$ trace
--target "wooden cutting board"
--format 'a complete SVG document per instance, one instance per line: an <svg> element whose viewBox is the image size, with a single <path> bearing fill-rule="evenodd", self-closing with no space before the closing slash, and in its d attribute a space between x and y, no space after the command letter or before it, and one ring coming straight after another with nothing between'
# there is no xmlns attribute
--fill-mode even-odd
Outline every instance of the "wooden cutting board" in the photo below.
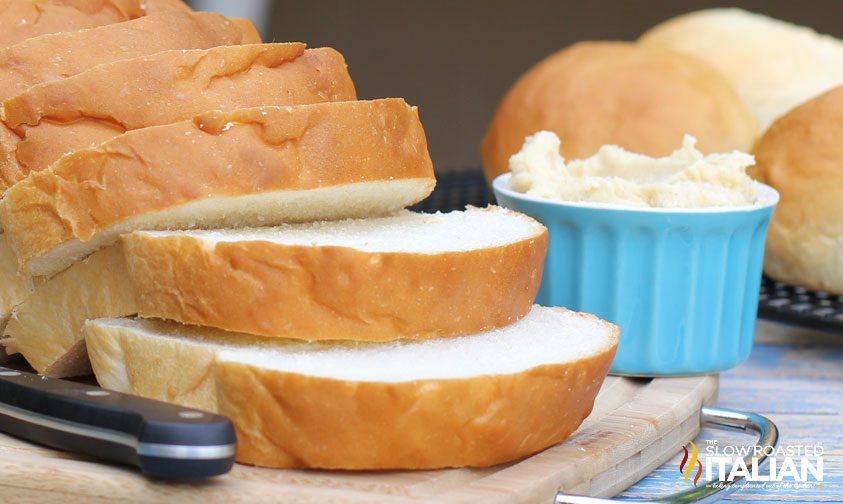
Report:
<svg viewBox="0 0 843 504"><path fill-rule="evenodd" d="M702 403L711 404L716 398L719 378L712 376L648 380L609 377L600 392L593 412L568 441L521 461L486 469L465 469L405 472L337 472L264 469L237 464L227 476L197 483L166 483L149 481L127 468L109 466L0 435L0 500L5 503L97 503L126 502L233 503L285 502L325 504L335 502L413 503L422 502L455 503L517 503L550 502L560 486L568 493L597 496L613 496L640 479L674 455L699 432L699 410Z"/></svg>

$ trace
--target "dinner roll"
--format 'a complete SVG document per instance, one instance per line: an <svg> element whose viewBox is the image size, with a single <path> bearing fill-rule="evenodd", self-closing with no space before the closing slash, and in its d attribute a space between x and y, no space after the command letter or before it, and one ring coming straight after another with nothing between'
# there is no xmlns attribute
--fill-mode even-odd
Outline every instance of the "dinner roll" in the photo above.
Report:
<svg viewBox="0 0 843 504"><path fill-rule="evenodd" d="M755 146L756 166L750 173L759 180L772 186L780 192L781 198L769 228L766 249L764 269L768 275L778 280L815 289L843 294L843 140L843 86L834 89L796 108L773 123Z"/></svg>
<svg viewBox="0 0 843 504"><path fill-rule="evenodd" d="M640 43L647 46L679 50L703 59L719 70L732 85L756 117L763 131L774 120L794 107L843 82L843 41L826 35L820 35L811 29L735 8L723 8L698 11L677 17L656 26L640 37Z"/></svg>
<svg viewBox="0 0 843 504"><path fill-rule="evenodd" d="M694 57L668 50L644 47L625 42L583 42L568 47L544 59L519 79L506 95L495 114L482 146L483 163L488 179L508 170L509 157L520 149L526 136L541 130L554 131L562 140L562 154L567 158L583 158L591 156L604 144L614 144L634 152L655 156L669 155L687 133L696 136L700 150L708 153L750 148L757 132L755 120L726 81L711 67Z"/></svg>

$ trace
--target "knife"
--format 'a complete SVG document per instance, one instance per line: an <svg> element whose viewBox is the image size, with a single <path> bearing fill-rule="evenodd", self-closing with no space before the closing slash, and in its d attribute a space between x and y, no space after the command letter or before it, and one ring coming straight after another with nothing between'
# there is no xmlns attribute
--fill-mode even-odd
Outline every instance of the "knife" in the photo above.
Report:
<svg viewBox="0 0 843 504"><path fill-rule="evenodd" d="M0 366L0 431L40 444L109 461L138 467L146 477L171 479L200 478L224 474L233 467L236 445L236 437L231 422L223 416L108 390L66 380L46 378L36 374Z"/></svg>

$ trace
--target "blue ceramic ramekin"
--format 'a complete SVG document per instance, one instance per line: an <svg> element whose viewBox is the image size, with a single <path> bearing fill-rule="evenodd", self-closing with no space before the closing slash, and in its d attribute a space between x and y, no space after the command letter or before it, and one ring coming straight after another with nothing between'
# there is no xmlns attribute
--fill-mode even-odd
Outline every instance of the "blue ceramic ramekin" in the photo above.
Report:
<svg viewBox="0 0 843 504"><path fill-rule="evenodd" d="M499 205L531 216L542 222L549 230L549 248L537 303L593 313L618 325L621 329L620 342L611 373L644 376L683 375L715 372L733 367L747 358L752 348L767 227L779 194L767 185L762 191L763 206L692 209L641 209L593 203L571 203L532 197L508 188L510 173L494 179L493 186Z"/></svg>

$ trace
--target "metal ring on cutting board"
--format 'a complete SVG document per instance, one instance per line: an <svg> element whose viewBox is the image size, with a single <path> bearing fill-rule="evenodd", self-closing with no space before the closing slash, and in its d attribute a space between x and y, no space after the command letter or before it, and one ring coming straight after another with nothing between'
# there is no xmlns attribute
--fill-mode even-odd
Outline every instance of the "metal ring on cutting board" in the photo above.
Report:
<svg viewBox="0 0 843 504"><path fill-rule="evenodd" d="M775 424L766 417L753 413L749 413L723 408L708 406L702 406L700 414L700 425L709 424L739 430L749 430L758 433L758 440L755 445L760 447L760 456L756 457L749 455L743 459L748 468L751 464L753 459L757 459L757 464L760 469L767 461L768 454L773 452L778 445L779 437L778 430ZM638 504L654 503L665 504L709 503L719 501L738 489L737 484L744 480L744 476L740 476L731 481L724 481L716 487L712 486L703 486L647 501L634 501ZM610 499L570 495L565 494L559 491L554 500L554 504L595 504L617 502Z"/></svg>

